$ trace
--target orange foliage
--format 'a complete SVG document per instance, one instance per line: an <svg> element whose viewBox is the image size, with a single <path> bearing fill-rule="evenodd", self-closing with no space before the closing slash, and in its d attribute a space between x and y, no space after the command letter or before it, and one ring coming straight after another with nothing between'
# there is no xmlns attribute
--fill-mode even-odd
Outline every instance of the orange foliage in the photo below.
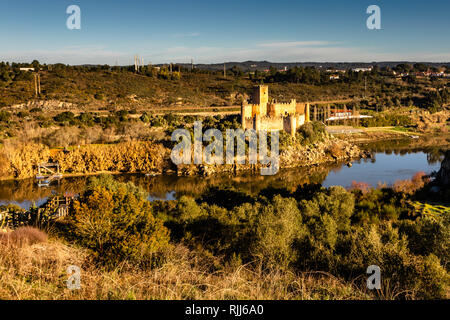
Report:
<svg viewBox="0 0 450 320"><path fill-rule="evenodd" d="M394 191L398 192L402 192L406 194L411 194L420 189L428 182L429 182L429 179L425 173L426 172L420 171L422 172L418 172L409 180L399 180L395 181L393 187Z"/></svg>
<svg viewBox="0 0 450 320"><path fill-rule="evenodd" d="M367 183L363 182L352 181L352 183L350 187L347 189L350 191L354 190L358 190L362 191L363 194L367 193L371 188L371 185Z"/></svg>

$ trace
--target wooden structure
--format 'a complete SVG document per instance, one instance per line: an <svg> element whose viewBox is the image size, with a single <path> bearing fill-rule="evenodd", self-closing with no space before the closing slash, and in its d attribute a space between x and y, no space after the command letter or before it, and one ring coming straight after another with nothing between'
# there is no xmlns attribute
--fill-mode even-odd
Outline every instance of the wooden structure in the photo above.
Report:
<svg viewBox="0 0 450 320"><path fill-rule="evenodd" d="M58 181L62 178L62 174L60 172L60 167L58 163L43 163L38 165L38 174L36 175L36 179L38 179L38 186L48 186L53 181Z"/></svg>
<svg viewBox="0 0 450 320"><path fill-rule="evenodd" d="M372 116L360 115L357 107L347 108L346 104L338 108L335 104L333 107L329 104L314 104L311 108L311 119L309 120L323 122L324 124L329 125L332 123L337 124L342 124L346 125L351 124L355 126L359 126L360 119L365 118L370 118Z"/></svg>
<svg viewBox="0 0 450 320"><path fill-rule="evenodd" d="M10 228L11 229L26 225L37 225L49 222L67 216L69 211L69 207L75 196L66 194L62 196L56 196L49 198L45 204L39 208L32 208L26 211L20 211L6 210L0 213L0 229Z"/></svg>

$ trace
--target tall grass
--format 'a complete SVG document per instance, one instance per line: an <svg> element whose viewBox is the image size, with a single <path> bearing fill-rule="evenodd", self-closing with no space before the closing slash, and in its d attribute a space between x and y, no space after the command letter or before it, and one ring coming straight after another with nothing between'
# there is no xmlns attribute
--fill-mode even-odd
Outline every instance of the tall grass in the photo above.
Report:
<svg viewBox="0 0 450 320"><path fill-rule="evenodd" d="M143 270L126 263L118 264L115 269L107 271L91 262L88 251L67 245L55 240L29 245L0 244L0 299L210 299L366 299L370 297L367 293L359 289L353 284L343 282L326 273L310 273L296 274L286 271L265 270L251 265L228 265L221 269L217 269L217 259L201 253L191 251L179 245L169 254L166 263L159 268ZM66 286L67 275L66 270L69 265L78 265L81 269L81 290L69 290Z"/></svg>

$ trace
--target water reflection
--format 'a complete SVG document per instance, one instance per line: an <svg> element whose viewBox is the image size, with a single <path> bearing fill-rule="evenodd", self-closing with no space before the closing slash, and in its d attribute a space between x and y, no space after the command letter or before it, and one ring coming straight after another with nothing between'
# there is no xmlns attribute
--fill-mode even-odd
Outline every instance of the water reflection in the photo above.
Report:
<svg viewBox="0 0 450 320"><path fill-rule="evenodd" d="M246 192L254 194L268 187L277 188L295 189L298 185L308 183L320 183L327 187L333 185L351 186L352 181L365 182L375 186L379 183L391 184L395 181L401 179L410 179L417 171L424 171L428 173L439 170L442 154L438 148L431 147L425 148L406 148L400 140L390 144L377 144L367 145L366 148L375 151L374 158L354 161L352 167L348 167L344 164L336 164L281 170L276 176L263 176L246 173L235 176L227 174L221 174L208 177L181 177L174 175L168 175L151 177L135 174L123 174L114 176L118 181L125 182L130 181L146 190L149 195L149 200L173 200L183 195L198 196L204 192L211 186L221 185L234 187ZM14 181L0 181L0 205L11 203L19 205L24 208L29 208L34 203L39 206L54 192L59 193L69 192L78 193L83 191L89 177L68 177L47 188L38 188L35 179L30 179Z"/></svg>

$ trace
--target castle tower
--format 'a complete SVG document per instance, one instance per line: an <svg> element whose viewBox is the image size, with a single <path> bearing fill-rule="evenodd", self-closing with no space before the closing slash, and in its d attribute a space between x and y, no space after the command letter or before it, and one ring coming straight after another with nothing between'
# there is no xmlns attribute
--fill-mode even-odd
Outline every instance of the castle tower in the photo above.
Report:
<svg viewBox="0 0 450 320"><path fill-rule="evenodd" d="M260 86L255 86L253 89L251 103L256 106L255 114L259 114L262 116L266 116L267 114L267 107L269 99L268 90L268 86L266 85L258 85Z"/></svg>
<svg viewBox="0 0 450 320"><path fill-rule="evenodd" d="M267 104L269 99L268 88L268 86L266 85L258 85L253 88L252 99L251 103L254 104Z"/></svg>

